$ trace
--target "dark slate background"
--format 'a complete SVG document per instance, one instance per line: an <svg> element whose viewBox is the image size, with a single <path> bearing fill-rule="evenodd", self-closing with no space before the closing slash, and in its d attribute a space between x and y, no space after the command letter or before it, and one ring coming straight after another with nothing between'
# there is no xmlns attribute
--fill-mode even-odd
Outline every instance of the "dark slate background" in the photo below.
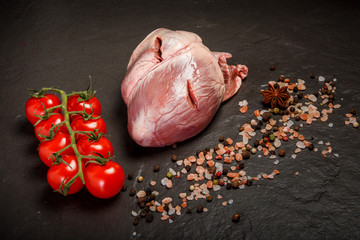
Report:
<svg viewBox="0 0 360 240"><path fill-rule="evenodd" d="M358 130L344 124L345 114L351 106L360 110L360 46L360 1L307 1L255 1L251 0L231 1L144 1L10 1L0 4L1 16L0 101L1 105L0 212L0 234L2 239L130 239L135 230L137 239L360 239L359 158L359 137ZM209 208L209 213L184 215L176 218L173 224L161 221L158 213L151 224L141 221L137 227L132 226L131 210L137 210L136 201L125 192L110 200L95 199L85 189L73 196L66 197L53 193L46 181L47 168L40 162L36 150L38 143L24 114L24 106L28 97L27 88L37 89L47 86L57 86L67 91L80 90L87 88L89 73L93 76L95 88L103 107L103 116L108 126L109 137L115 148L116 161L122 165L127 173L144 176L145 180L142 184L126 181L128 187L145 188L150 180L160 181L170 167L177 167L169 160L172 153L184 158L207 147L214 147L220 134L239 141L238 126L252 119L251 111L262 107L260 91L269 80L275 80L281 74L306 80L308 88L315 90L322 85L308 77L312 74L338 78L337 102L343 105L329 119L335 126L330 128L324 123L317 122L301 130L307 136L319 140L330 141L339 158L331 156L324 160L320 153L301 152L295 160L288 155L277 167L269 159L252 157L246 164L247 173L253 176L262 171L269 173L276 168L282 173L271 181L260 181L245 190L220 191L226 200L234 199L233 205L222 207L220 199L209 204L204 201L190 202L191 207L201 204ZM146 149L138 146L129 139L126 127L126 107L121 98L120 87L132 51L145 36L158 27L196 32L203 40L204 44L214 51L226 51L233 54L230 64L241 63L249 66L249 75L238 93L231 99L222 105L211 124L199 135L178 145L178 149L164 148ZM166 190L158 184L155 189L160 191L161 197L172 196L177 200L177 194L190 185L183 179L175 182L173 189ZM249 114L239 114L238 102L244 99L249 101ZM236 212L240 214L242 220L237 224L231 223L231 215ZM161 164L162 171L155 175L151 170L154 164ZM286 146L289 153L294 150L294 141ZM276 64L276 71L268 71L271 64ZM295 176L297 170L301 175Z"/></svg>

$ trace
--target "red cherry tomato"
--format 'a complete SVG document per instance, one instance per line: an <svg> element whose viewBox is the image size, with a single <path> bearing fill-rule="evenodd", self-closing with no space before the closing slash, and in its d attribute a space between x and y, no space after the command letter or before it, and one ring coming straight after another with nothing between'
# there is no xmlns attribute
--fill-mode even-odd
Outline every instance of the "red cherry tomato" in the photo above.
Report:
<svg viewBox="0 0 360 240"><path fill-rule="evenodd" d="M39 134L47 136L49 135L49 131L52 126L64 121L64 116L61 114L57 113L50 116L48 119L40 121L34 128L35 134L39 141L42 141L44 138L40 136L39 135ZM62 124L57 132L63 132L68 133L67 126L66 128L65 124ZM60 127L58 127L54 129L56 130Z"/></svg>
<svg viewBox="0 0 360 240"><path fill-rule="evenodd" d="M70 112L71 111L83 111L85 106L85 112L89 114L90 114L92 111L94 115L101 115L101 105L99 100L95 97L90 98L89 100L85 101L78 95L73 95L68 98L67 106L67 110ZM74 114L71 114L70 117L71 121L72 120L75 118L73 117L78 115Z"/></svg>
<svg viewBox="0 0 360 240"><path fill-rule="evenodd" d="M55 158L51 155L54 153L71 144L71 139L69 134L61 132L60 132L55 135L53 139L41 142L38 148L39 157L46 166L51 167ZM74 152L72 147L69 148L61 152L61 156L68 155L74 155Z"/></svg>
<svg viewBox="0 0 360 240"><path fill-rule="evenodd" d="M60 189L60 185L63 184L61 189L63 192L64 188L64 185L68 182L77 174L78 170L78 165L77 160L75 155L66 155L62 157L64 161L69 164L69 166L64 163L61 163L57 165L52 165L49 169L47 175L47 179L49 184L54 190L58 190ZM82 189L83 185L82 181L81 181L80 177L77 177L72 185L71 185L67 194L70 195L78 192Z"/></svg>
<svg viewBox="0 0 360 240"><path fill-rule="evenodd" d="M85 184L89 192L95 197L105 199L110 198L118 194L123 186L125 180L125 176L124 172L122 168L117 162L109 161L103 166L99 164L94 163L90 163L85 169L84 174Z"/></svg>
<svg viewBox="0 0 360 240"><path fill-rule="evenodd" d="M86 120L85 121L83 117L76 117L71 123L71 127L73 131L89 131L94 132L95 129L98 129L100 134L101 133L106 134L106 126L105 122L102 118ZM87 138L88 136L84 134L77 134L75 135L76 141L79 141L83 137Z"/></svg>
<svg viewBox="0 0 360 240"><path fill-rule="evenodd" d="M81 155L94 156L100 156L96 153L98 153L106 159L113 156L113 147L110 141L103 136L101 136L99 140L92 140L88 138L82 138L78 141L77 146L78 150ZM83 162L86 163L87 161L94 160L93 158L82 158ZM110 156L109 154L110 151Z"/></svg>
<svg viewBox="0 0 360 240"><path fill-rule="evenodd" d="M32 97L27 100L25 107L25 113L27 118L30 122L33 125L40 119L34 115L39 115L43 116L44 114L44 108L42 104L40 103L43 103L46 109L56 106L60 105L61 103L59 99L56 95L50 94L45 94L43 97L39 98ZM56 108L53 112L57 113L61 113L61 108Z"/></svg>

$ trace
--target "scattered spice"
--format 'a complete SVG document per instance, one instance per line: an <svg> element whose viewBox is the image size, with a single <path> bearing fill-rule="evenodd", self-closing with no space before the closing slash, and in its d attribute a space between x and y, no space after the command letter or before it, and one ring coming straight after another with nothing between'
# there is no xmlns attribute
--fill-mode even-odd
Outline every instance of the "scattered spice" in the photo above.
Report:
<svg viewBox="0 0 360 240"><path fill-rule="evenodd" d="M238 223L240 219L240 215L239 214L235 214L232 216L232 220L234 223Z"/></svg>
<svg viewBox="0 0 360 240"><path fill-rule="evenodd" d="M155 165L154 168L154 172L159 172L160 168L160 165Z"/></svg>
<svg viewBox="0 0 360 240"><path fill-rule="evenodd" d="M134 174L133 173L129 173L131 174L128 174L128 180L132 180L134 178Z"/></svg>
<svg viewBox="0 0 360 240"><path fill-rule="evenodd" d="M140 175L137 179L137 183L138 181L139 183L143 181L143 177L141 176Z"/></svg>
<svg viewBox="0 0 360 240"><path fill-rule="evenodd" d="M287 152L283 149L280 149L278 153L278 154L280 157L284 157L286 153Z"/></svg>
<svg viewBox="0 0 360 240"><path fill-rule="evenodd" d="M289 94L285 93L287 92L287 86L282 87L279 89L274 88L274 86L269 83L268 85L268 89L270 90L264 90L261 92L264 97L263 102L266 104L270 104L272 108L277 107L275 106L285 107L286 103L286 101L290 98Z"/></svg>

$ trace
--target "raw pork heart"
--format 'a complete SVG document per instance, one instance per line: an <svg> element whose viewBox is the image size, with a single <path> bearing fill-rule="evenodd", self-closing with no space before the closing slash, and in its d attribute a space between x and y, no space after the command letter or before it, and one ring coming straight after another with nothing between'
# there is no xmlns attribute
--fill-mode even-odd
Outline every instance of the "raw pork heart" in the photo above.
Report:
<svg viewBox="0 0 360 240"><path fill-rule="evenodd" d="M157 147L169 145L183 141L199 133L209 124L222 102L234 95L240 87L242 81L247 75L248 69L245 65L229 66L225 61L232 56L228 53L212 52L203 44L200 37L194 33L182 31L173 31L161 28L152 32L137 46L130 59L127 69L127 73L121 87L122 96L127 106L128 114L128 131L133 140L141 146L150 147Z"/></svg>

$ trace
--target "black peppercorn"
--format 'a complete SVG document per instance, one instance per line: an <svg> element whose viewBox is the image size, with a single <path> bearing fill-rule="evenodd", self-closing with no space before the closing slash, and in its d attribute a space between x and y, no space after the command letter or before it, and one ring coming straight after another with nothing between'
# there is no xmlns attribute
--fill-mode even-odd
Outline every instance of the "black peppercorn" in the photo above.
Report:
<svg viewBox="0 0 360 240"><path fill-rule="evenodd" d="M132 188L129 193L130 196L135 196L136 194L136 189L134 188Z"/></svg>
<svg viewBox="0 0 360 240"><path fill-rule="evenodd" d="M259 140L257 138L254 142L254 147L258 147L259 145Z"/></svg>
<svg viewBox="0 0 360 240"><path fill-rule="evenodd" d="M219 137L219 142L222 142L226 139L222 136Z"/></svg>
<svg viewBox="0 0 360 240"><path fill-rule="evenodd" d="M242 154L243 159L249 159L250 157L250 152L246 150L247 151L243 151Z"/></svg>
<svg viewBox="0 0 360 240"><path fill-rule="evenodd" d="M191 169L191 166L189 165L188 164L185 168L188 173Z"/></svg>
<svg viewBox="0 0 360 240"><path fill-rule="evenodd" d="M296 115L295 118L296 121L299 121L301 119L300 116L301 115Z"/></svg>
<svg viewBox="0 0 360 240"><path fill-rule="evenodd" d="M138 225L140 217L139 219L139 216L136 216L133 221L133 225L135 226Z"/></svg>
<svg viewBox="0 0 360 240"><path fill-rule="evenodd" d="M275 65L271 65L270 67L270 71L274 71L275 69Z"/></svg>
<svg viewBox="0 0 360 240"><path fill-rule="evenodd" d="M239 214L235 214L232 216L232 220L234 223L238 223L240 219L240 218Z"/></svg>
<svg viewBox="0 0 360 240"><path fill-rule="evenodd" d="M296 111L295 110L295 107L290 107L289 111L292 112Z"/></svg>
<svg viewBox="0 0 360 240"><path fill-rule="evenodd" d="M296 86L293 88L293 92L297 92L298 91L298 87Z"/></svg>
<svg viewBox="0 0 360 240"><path fill-rule="evenodd" d="M151 188L147 188L145 191L147 196L151 195L152 191Z"/></svg>
<svg viewBox="0 0 360 240"><path fill-rule="evenodd" d="M191 214L192 213L192 209L190 208L188 208L186 212L186 214Z"/></svg>
<svg viewBox="0 0 360 240"><path fill-rule="evenodd" d="M308 148L310 151L314 150L314 145L311 143L308 147Z"/></svg>
<svg viewBox="0 0 360 240"><path fill-rule="evenodd" d="M123 192L127 190L127 186L125 185L124 184L121 190Z"/></svg>
<svg viewBox="0 0 360 240"><path fill-rule="evenodd" d="M140 216L143 218L147 216L148 212L148 210L144 209L140 212Z"/></svg>
<svg viewBox="0 0 360 240"><path fill-rule="evenodd" d="M300 100L301 99L303 98L303 93L298 93L297 96Z"/></svg>
<svg viewBox="0 0 360 240"><path fill-rule="evenodd" d="M356 110L354 108L350 108L350 113L354 115L356 115Z"/></svg>
<svg viewBox="0 0 360 240"><path fill-rule="evenodd" d="M240 185L239 181L233 181L232 184L232 188L236 189L239 188L239 184Z"/></svg>
<svg viewBox="0 0 360 240"><path fill-rule="evenodd" d="M226 141L224 141L223 144L225 146L229 146L229 143Z"/></svg>
<svg viewBox="0 0 360 240"><path fill-rule="evenodd" d="M276 132L278 131L278 126L273 126L273 131Z"/></svg>
<svg viewBox="0 0 360 240"><path fill-rule="evenodd" d="M132 180L134 178L134 174L133 173L129 173L131 174L128 174L128 180Z"/></svg>
<svg viewBox="0 0 360 240"><path fill-rule="evenodd" d="M247 179L246 185L249 186L251 186L253 182L252 183L252 179Z"/></svg>
<svg viewBox="0 0 360 240"><path fill-rule="evenodd" d="M153 216L150 212L146 217L146 222L152 222L153 220Z"/></svg>
<svg viewBox="0 0 360 240"><path fill-rule="evenodd" d="M227 183L226 186L227 191L228 190L232 189L232 184L231 183Z"/></svg>
<svg viewBox="0 0 360 240"><path fill-rule="evenodd" d="M315 75L313 74L311 74L310 78L313 79L315 79Z"/></svg>
<svg viewBox="0 0 360 240"><path fill-rule="evenodd" d="M210 202L213 200L213 197L210 195L207 196L207 201Z"/></svg>
<svg viewBox="0 0 360 240"><path fill-rule="evenodd" d="M172 155L171 161L172 160L174 162L175 162L179 159L178 158L176 155Z"/></svg>
<svg viewBox="0 0 360 240"><path fill-rule="evenodd" d="M156 195L152 193L150 196L150 200L155 200L156 196Z"/></svg>
<svg viewBox="0 0 360 240"><path fill-rule="evenodd" d="M299 126L295 126L294 129L295 131L299 131L300 130Z"/></svg>
<svg viewBox="0 0 360 240"><path fill-rule="evenodd" d="M245 165L245 164L241 162L241 164L240 162L238 166L240 170L243 169L244 169Z"/></svg>
<svg viewBox="0 0 360 240"><path fill-rule="evenodd" d="M155 172L159 172L160 168L160 165L155 165L154 168L153 172L154 171Z"/></svg>
<svg viewBox="0 0 360 240"><path fill-rule="evenodd" d="M271 113L269 112L264 112L262 115L262 117L265 122L269 121L271 117Z"/></svg>
<svg viewBox="0 0 360 240"><path fill-rule="evenodd" d="M145 206L145 202L141 202L139 205L142 210Z"/></svg>
<svg viewBox="0 0 360 240"><path fill-rule="evenodd" d="M220 147L219 146L215 146L214 149L214 151L216 151L220 149Z"/></svg>
<svg viewBox="0 0 360 240"><path fill-rule="evenodd" d="M316 91L312 94L316 97L320 96L319 95L319 92L317 91Z"/></svg>
<svg viewBox="0 0 360 240"><path fill-rule="evenodd" d="M285 78L284 75L280 75L278 81L283 82Z"/></svg>
<svg viewBox="0 0 360 240"><path fill-rule="evenodd" d="M165 204L164 209L167 213L169 211L169 207L170 206L166 205Z"/></svg>
<svg viewBox="0 0 360 240"><path fill-rule="evenodd" d="M275 150L271 150L269 151L270 155L275 155Z"/></svg>
<svg viewBox="0 0 360 240"><path fill-rule="evenodd" d="M223 168L222 174L224 175L228 175L226 174L230 171L226 168Z"/></svg>
<svg viewBox="0 0 360 240"><path fill-rule="evenodd" d="M197 207L197 211L198 213L202 213L203 211L203 207L201 205Z"/></svg>
<svg viewBox="0 0 360 240"><path fill-rule="evenodd" d="M286 153L287 152L283 149L280 149L278 153L280 157L284 157Z"/></svg>

